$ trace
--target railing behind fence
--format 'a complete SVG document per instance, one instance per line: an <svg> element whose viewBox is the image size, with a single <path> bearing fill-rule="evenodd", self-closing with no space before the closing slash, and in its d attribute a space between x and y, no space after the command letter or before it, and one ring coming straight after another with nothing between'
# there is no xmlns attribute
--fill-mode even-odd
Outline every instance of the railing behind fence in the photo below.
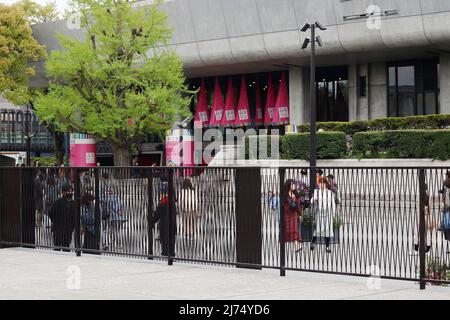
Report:
<svg viewBox="0 0 450 320"><path fill-rule="evenodd" d="M309 188L309 168L132 168L0 168L0 246L21 246L95 254L130 256L152 259L166 259L170 265L175 261L181 261L252 268L277 268L283 276L286 270L296 270L414 280L419 280L423 289L425 282L449 283L450 269L449 240L450 168L322 168L323 174L317 177L318 187L313 193Z"/></svg>

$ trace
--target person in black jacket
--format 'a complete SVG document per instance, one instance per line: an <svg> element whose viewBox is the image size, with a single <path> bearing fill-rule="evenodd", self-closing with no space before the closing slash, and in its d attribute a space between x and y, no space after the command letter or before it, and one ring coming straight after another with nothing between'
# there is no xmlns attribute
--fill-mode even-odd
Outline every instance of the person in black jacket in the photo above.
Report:
<svg viewBox="0 0 450 320"><path fill-rule="evenodd" d="M50 209L49 213L49 217L52 222L52 229L54 244L55 247L60 247L69 248L72 239L72 235L74 230L75 202L73 200L73 187L70 185L64 185L62 189L62 197L56 200ZM63 251L71 251L67 249L63 249ZM58 251L61 249L54 249Z"/></svg>
<svg viewBox="0 0 450 320"><path fill-rule="evenodd" d="M163 181L161 188L161 193L158 205L154 213L153 220L154 225L159 222L160 237L160 241L162 250L161 255L175 257L175 245L176 231L177 227L176 222L177 208L175 203L177 201L174 188L171 190L175 201L169 201L168 188L168 183L162 179ZM168 213L170 208L170 214Z"/></svg>

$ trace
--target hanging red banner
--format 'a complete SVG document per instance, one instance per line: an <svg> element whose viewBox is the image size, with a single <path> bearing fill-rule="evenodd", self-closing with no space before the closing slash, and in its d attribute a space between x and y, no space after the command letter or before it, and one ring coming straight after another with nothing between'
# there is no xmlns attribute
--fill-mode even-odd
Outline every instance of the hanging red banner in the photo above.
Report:
<svg viewBox="0 0 450 320"><path fill-rule="evenodd" d="M263 125L264 123L264 119L263 108L261 100L261 95L259 81L258 81L256 85L256 104L255 121L255 125Z"/></svg>
<svg viewBox="0 0 450 320"><path fill-rule="evenodd" d="M209 119L208 108L206 90L205 84L205 80L203 79L202 78L201 86L199 90L198 96L198 100L195 114L194 125L196 127L206 127L209 123Z"/></svg>
<svg viewBox="0 0 450 320"><path fill-rule="evenodd" d="M211 113L209 125L212 127L216 127L221 125L221 123L223 116L224 110L224 106L223 97L221 92L219 83L218 78L216 78L214 91L213 102L211 110Z"/></svg>
<svg viewBox="0 0 450 320"><path fill-rule="evenodd" d="M236 107L234 91L231 77L229 77L227 93L227 97L226 98L224 115L221 122L222 127L230 127L234 125L236 118Z"/></svg>
<svg viewBox="0 0 450 320"><path fill-rule="evenodd" d="M239 101L237 109L237 116L235 122L235 126L237 127L246 126L251 124L250 113L249 105L248 100L247 87L245 79L245 76L242 76Z"/></svg>
<svg viewBox="0 0 450 320"><path fill-rule="evenodd" d="M281 81L280 86L278 90L278 94L277 99L275 105L275 109L273 119L273 125L280 125L289 124L289 96L285 78L285 73L283 72L281 76Z"/></svg>
<svg viewBox="0 0 450 320"><path fill-rule="evenodd" d="M272 80L272 76L269 72L268 81L268 88L267 99L265 108L264 121L265 125L272 125L275 105L275 95Z"/></svg>

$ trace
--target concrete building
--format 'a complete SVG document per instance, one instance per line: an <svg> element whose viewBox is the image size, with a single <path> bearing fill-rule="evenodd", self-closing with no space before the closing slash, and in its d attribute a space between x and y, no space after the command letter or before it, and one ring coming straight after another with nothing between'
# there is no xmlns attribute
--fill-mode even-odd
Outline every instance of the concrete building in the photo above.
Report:
<svg viewBox="0 0 450 320"><path fill-rule="evenodd" d="M450 0L229 0L171 0L164 3L161 8L168 13L170 25L175 29L170 45L182 56L186 74L193 87L198 86L201 78L206 77L208 88L212 87L214 77L219 76L224 89L229 75L235 76L234 86L239 89L241 75L246 74L250 90L249 97L252 104L252 84L258 80L263 91L268 72L272 72L276 80L282 70L288 75L291 124L301 124L309 121L309 49L301 51L301 44L307 35L299 30L307 22L319 21L329 29L319 32L325 45L317 50L317 97L319 121L344 121L363 120L387 117L439 113L450 114ZM35 37L51 51L61 49L54 35L58 32L82 39L84 33L64 21L33 26ZM46 86L43 63L38 63L36 76L32 82L32 86Z"/></svg>
<svg viewBox="0 0 450 320"><path fill-rule="evenodd" d="M12 104L6 100L0 98L0 128L1 132L0 139L0 155L9 157L15 159L16 163L21 164L26 162L26 151L27 117L28 119L28 131L31 137L31 156L36 157L53 155L54 149L54 144L53 137L39 121L34 113L25 107L19 107Z"/></svg>

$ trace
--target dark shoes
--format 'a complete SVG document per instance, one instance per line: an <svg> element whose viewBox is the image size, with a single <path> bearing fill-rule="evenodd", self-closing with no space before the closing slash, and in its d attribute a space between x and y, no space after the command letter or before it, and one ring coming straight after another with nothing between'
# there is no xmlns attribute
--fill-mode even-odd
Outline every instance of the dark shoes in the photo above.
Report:
<svg viewBox="0 0 450 320"><path fill-rule="evenodd" d="M310 246L310 250L313 251L314 251L315 247L312 243ZM327 253L331 253L331 249L328 247L326 247L326 251Z"/></svg>
<svg viewBox="0 0 450 320"><path fill-rule="evenodd" d="M414 244L414 250L417 252L419 248L418 244ZM428 253L431 247L430 245L427 245L425 252L427 253L427 251Z"/></svg>

